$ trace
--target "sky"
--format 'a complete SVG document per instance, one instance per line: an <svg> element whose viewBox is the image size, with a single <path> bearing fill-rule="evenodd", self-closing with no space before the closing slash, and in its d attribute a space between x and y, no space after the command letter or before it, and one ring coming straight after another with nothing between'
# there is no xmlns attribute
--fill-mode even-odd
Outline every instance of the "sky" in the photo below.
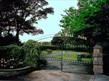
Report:
<svg viewBox="0 0 109 81"><path fill-rule="evenodd" d="M20 36L21 43L22 42L26 42L26 41L31 39L34 40L38 41L39 42L47 42L51 41L54 35L60 31L61 31L62 28L59 26L60 22L60 21L62 18L61 14L65 14L64 10L69 9L71 7L73 7L77 9L78 7L77 6L77 2L79 1L75 0L45 0L50 4L46 7L53 7L54 9L54 14L49 14L47 19L42 19L38 21L38 24L35 24L36 27L42 29L44 32L44 34L39 34L34 36L32 35L25 34L22 36Z"/></svg>

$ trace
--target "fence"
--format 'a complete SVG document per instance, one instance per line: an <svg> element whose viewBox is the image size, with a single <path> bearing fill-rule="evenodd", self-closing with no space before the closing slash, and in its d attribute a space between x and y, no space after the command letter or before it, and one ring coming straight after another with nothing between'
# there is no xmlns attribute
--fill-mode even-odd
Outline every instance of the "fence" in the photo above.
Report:
<svg viewBox="0 0 109 81"><path fill-rule="evenodd" d="M46 68L46 69L53 70L60 70L66 72L80 73L91 74L94 72L92 70L94 69L92 68L93 62L92 53L90 53L90 48L89 46L81 45L76 46L78 45L74 45L62 44L64 45L60 44L55 45L43 46L42 45L42 49L44 46L44 49L42 50L47 51L48 49L52 51L51 52L47 54L43 55L42 53L42 57L45 57L47 59L48 63L47 67Z"/></svg>

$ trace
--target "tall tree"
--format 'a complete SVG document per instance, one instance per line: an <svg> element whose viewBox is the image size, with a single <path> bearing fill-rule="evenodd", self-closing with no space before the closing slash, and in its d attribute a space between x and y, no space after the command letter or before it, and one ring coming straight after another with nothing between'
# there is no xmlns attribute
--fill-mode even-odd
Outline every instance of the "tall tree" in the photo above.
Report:
<svg viewBox="0 0 109 81"><path fill-rule="evenodd" d="M78 6L79 4L79 9L77 11L77 15L76 13L75 18L71 18L73 19L69 22L73 22L71 24L67 23L72 31L70 32L74 34L74 36L82 36L87 37L87 40L92 43L94 44L98 42L102 42L108 40L109 32L108 33L109 27L109 23L108 25L109 17L109 11L108 13L109 9L108 7L109 3L108 0L98 0L100 1L96 0L79 0ZM64 25L63 27L64 27L65 29L69 27ZM69 10L68 9L69 13L72 13L73 15L73 12ZM67 15L67 16L70 20L71 17ZM61 22L62 24L65 22ZM71 16L74 17L74 15Z"/></svg>
<svg viewBox="0 0 109 81"><path fill-rule="evenodd" d="M79 2L81 2L81 6L82 5L84 6L80 8L82 9L79 11L80 15L79 15L83 22L80 23L82 27L79 27L77 28L81 30L76 33L78 33L87 37L87 38L95 43L99 42L103 42L102 43L107 40L108 37L106 36L109 36L108 31L109 27L108 29L108 25L107 21L109 20L108 17L109 12L104 13L104 11L108 11L109 7L105 5L109 5L108 0L99 0L101 1L95 0L90 0L88 1L84 0ZM104 22L105 20L105 24Z"/></svg>
<svg viewBox="0 0 109 81"><path fill-rule="evenodd" d="M16 42L18 43L19 38L19 34L21 34L25 33L30 34L30 33L34 35L43 33L44 32L40 29L38 29L32 25L35 23L38 23L38 20L42 19L43 17L44 19L47 18L47 14L49 14L53 13L53 8L49 7L44 7L48 5L48 4L49 3L44 0L2 0L0 3L2 6L0 14L0 30L1 28L0 33L1 35L6 32L8 34L14 32L16 32Z"/></svg>
<svg viewBox="0 0 109 81"><path fill-rule="evenodd" d="M68 8L70 9L63 11L67 14L66 15L62 15L62 20L60 20L60 26L63 28L65 29L61 31L64 33L71 34L72 34L73 30L74 28L75 30L75 24L74 26L75 20L75 18L77 14L77 10L72 7ZM73 27L72 29L70 28ZM72 25L72 23L73 23L73 24ZM66 33L66 31L67 31L67 32Z"/></svg>

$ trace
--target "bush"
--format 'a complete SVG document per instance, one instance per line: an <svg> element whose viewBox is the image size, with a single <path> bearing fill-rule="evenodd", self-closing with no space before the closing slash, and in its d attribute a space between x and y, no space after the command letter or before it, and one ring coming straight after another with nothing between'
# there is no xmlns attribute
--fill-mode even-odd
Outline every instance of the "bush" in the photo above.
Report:
<svg viewBox="0 0 109 81"><path fill-rule="evenodd" d="M37 69L40 69L47 65L47 60L43 58L41 58L37 60L37 65L38 63Z"/></svg>
<svg viewBox="0 0 109 81"><path fill-rule="evenodd" d="M23 48L25 53L25 57L24 64L27 65L31 66L32 67L38 67L38 65L37 60L40 59L40 52L41 54L39 43L33 40L28 40L23 46Z"/></svg>
<svg viewBox="0 0 109 81"><path fill-rule="evenodd" d="M4 65L3 66L3 67L0 66L0 68L13 68L17 68L25 66L29 66L37 68L43 66L47 64L46 59L42 58L40 58L40 54L41 52L39 43L35 41L31 40L27 41L22 47L20 46L14 45L14 44L6 46L1 46L0 48L0 61L1 59L3 61L1 64L1 61L0 62L0 64ZM4 64L5 62L6 64ZM4 66L5 65L5 67Z"/></svg>
<svg viewBox="0 0 109 81"><path fill-rule="evenodd" d="M0 55L1 53L0 58L4 63L0 63L4 65L5 66L1 68L15 68L22 67L23 66L23 62L22 62L24 59L25 55L23 49L22 51L22 47L15 45L7 45L9 46L4 46L0 47Z"/></svg>
<svg viewBox="0 0 109 81"><path fill-rule="evenodd" d="M10 56L8 57L11 58L11 60L14 60L8 64L10 65L13 65L15 67L21 67L22 64L20 63L23 62L25 56L24 51L22 48L22 47L15 45L11 45L7 46L8 50L7 49L8 53L6 53Z"/></svg>

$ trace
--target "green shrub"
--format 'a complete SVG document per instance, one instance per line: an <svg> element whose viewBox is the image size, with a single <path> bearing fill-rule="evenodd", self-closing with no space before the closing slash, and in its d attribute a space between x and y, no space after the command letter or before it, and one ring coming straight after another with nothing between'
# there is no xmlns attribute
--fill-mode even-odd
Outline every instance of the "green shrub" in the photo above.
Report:
<svg viewBox="0 0 109 81"><path fill-rule="evenodd" d="M41 54L39 43L33 40L28 40L23 46L24 51L25 53L25 57L24 64L27 65L34 67L37 67L38 64L37 61L40 57L40 52Z"/></svg>
<svg viewBox="0 0 109 81"><path fill-rule="evenodd" d="M12 61L9 62L9 65L13 65L15 67L21 67L22 63L21 65L20 62L23 62L25 55L23 50L22 47L15 45L11 45L7 46L7 53L9 57Z"/></svg>
<svg viewBox="0 0 109 81"><path fill-rule="evenodd" d="M10 68L12 65L12 68L16 68L21 67L23 66L23 62L25 55L23 49L22 51L22 47L12 44L13 45L4 46L0 47L0 52L1 56L0 57L1 59L5 59L6 65L5 63L6 67L3 68Z"/></svg>
<svg viewBox="0 0 109 81"><path fill-rule="evenodd" d="M0 59L4 59L2 60L6 59L5 60L7 64L6 63L6 68L10 68L11 65L13 67L11 68L16 68L24 66L29 66L37 68L41 66L43 66L47 64L46 59L42 58L40 58L40 54L41 52L39 43L35 41L31 40L27 41L22 47L20 46L14 45L14 44L6 46L1 46L0 49Z"/></svg>
<svg viewBox="0 0 109 81"><path fill-rule="evenodd" d="M8 47L7 45L8 52L10 57L21 58L21 57L24 58L24 49L23 51L22 47L15 45L9 45Z"/></svg>
<svg viewBox="0 0 109 81"><path fill-rule="evenodd" d="M37 69L40 69L47 65L47 60L43 58L41 58L37 60Z"/></svg>

